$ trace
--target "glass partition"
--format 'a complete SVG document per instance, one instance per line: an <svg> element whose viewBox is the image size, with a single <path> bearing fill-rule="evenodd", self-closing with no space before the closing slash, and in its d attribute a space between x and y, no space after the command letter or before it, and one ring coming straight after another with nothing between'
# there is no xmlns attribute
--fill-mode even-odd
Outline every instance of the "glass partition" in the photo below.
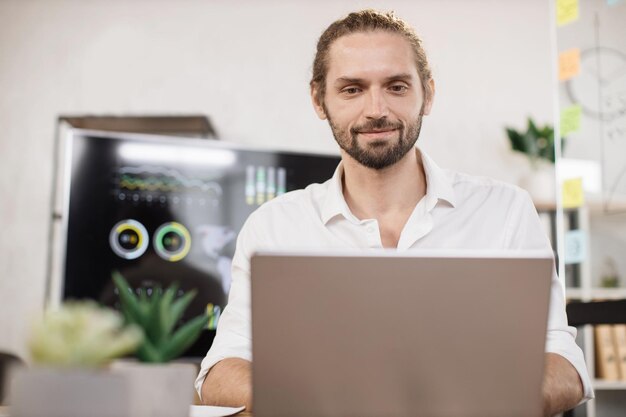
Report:
<svg viewBox="0 0 626 417"><path fill-rule="evenodd" d="M557 220L558 230L560 275L566 285L566 295L569 302L626 299L626 1L612 0L554 0L553 4L555 13L554 25L558 86L557 135L563 138L563 142L555 141L557 158L557 180L561 190ZM626 326L585 326L579 334L596 389L596 400L589 403L584 411L590 416L622 415L626 405L626 346L621 347L620 334L626 331ZM607 352L614 355L607 369Z"/></svg>

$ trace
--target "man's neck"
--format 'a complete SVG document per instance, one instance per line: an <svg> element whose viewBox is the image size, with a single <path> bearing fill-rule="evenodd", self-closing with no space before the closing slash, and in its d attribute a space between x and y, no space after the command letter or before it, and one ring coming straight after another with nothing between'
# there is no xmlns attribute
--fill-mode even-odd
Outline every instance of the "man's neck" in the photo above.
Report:
<svg viewBox="0 0 626 417"><path fill-rule="evenodd" d="M421 155L418 150L407 152L404 158L393 165L382 170L377 170L365 167L345 154L343 156L344 175L342 180L344 197L352 213L359 219L376 219L381 220L390 216L407 218L421 199L426 193L426 180Z"/></svg>

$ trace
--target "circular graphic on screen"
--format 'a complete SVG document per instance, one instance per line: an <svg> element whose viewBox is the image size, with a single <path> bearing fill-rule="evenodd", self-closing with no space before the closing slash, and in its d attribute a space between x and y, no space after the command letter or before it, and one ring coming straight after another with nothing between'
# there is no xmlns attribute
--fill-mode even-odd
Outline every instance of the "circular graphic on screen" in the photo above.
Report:
<svg viewBox="0 0 626 417"><path fill-rule="evenodd" d="M171 262L176 262L182 260L189 252L191 245L191 237L189 232L182 224L175 222L170 222L162 225L157 229L153 239L153 244L157 254L162 258Z"/></svg>
<svg viewBox="0 0 626 417"><path fill-rule="evenodd" d="M138 258L146 251L148 244L148 233L146 229L142 224L135 220L127 219L119 222L113 226L109 235L110 246L115 253L122 258L130 260Z"/></svg>

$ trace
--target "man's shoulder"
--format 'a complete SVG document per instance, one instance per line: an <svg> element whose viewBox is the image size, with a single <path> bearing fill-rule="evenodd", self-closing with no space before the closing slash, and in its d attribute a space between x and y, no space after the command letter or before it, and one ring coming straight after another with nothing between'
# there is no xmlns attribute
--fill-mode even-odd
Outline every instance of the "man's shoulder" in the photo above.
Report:
<svg viewBox="0 0 626 417"><path fill-rule="evenodd" d="M450 170L444 170L450 179L453 186L461 186L477 188L483 188L488 189L492 188L501 189L505 189L511 192L524 192L521 188L516 185L492 178L486 176L476 175Z"/></svg>
<svg viewBox="0 0 626 417"><path fill-rule="evenodd" d="M456 195L462 199L469 199L484 198L490 201L498 202L507 201L520 201L529 199L527 191L516 185L485 176L475 175L449 170L444 170L448 177Z"/></svg>

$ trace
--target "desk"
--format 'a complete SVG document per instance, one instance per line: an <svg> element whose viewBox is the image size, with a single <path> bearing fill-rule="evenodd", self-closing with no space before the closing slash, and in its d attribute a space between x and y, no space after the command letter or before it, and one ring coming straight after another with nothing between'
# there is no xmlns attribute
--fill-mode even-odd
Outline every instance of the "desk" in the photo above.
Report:
<svg viewBox="0 0 626 417"><path fill-rule="evenodd" d="M5 406L0 406L0 417L9 417L9 408ZM249 412L244 411L235 415L238 417L253 417L253 414Z"/></svg>

